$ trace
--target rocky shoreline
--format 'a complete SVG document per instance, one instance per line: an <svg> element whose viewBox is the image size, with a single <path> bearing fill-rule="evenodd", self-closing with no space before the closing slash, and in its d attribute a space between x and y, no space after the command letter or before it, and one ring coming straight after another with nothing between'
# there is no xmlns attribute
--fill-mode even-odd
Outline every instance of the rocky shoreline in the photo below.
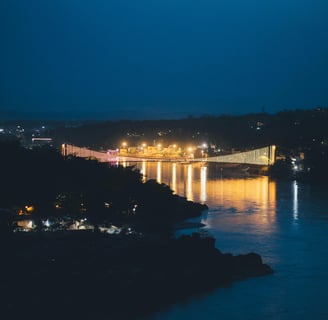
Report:
<svg viewBox="0 0 328 320"><path fill-rule="evenodd" d="M13 236L6 246L2 245L4 256L1 273L4 281L2 287L5 297L1 302L1 309L14 320L26 315L27 309L34 318L45 316L49 319L53 317L92 319L103 316L109 319L139 319L158 311L174 303L230 283L236 280L271 274L273 270L262 262L260 255L253 253L236 256L221 253L214 245L215 239L208 237L202 237L197 232L191 236L183 236L177 239L162 239L158 237L110 236L87 232L64 233L33 235L29 234Z"/></svg>

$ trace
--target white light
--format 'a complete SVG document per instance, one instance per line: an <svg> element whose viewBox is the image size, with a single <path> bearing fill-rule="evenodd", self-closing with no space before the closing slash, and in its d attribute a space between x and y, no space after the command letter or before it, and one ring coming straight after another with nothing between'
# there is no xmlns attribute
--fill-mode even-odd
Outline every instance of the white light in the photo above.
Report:
<svg viewBox="0 0 328 320"><path fill-rule="evenodd" d="M293 216L296 221L298 218L298 185L296 181L296 179L293 183Z"/></svg>

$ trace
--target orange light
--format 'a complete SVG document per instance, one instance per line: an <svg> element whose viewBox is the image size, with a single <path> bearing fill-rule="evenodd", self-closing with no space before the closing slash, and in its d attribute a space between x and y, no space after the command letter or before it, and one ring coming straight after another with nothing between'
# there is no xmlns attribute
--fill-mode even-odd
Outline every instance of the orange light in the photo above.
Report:
<svg viewBox="0 0 328 320"><path fill-rule="evenodd" d="M34 211L34 206L25 206L26 212L30 213Z"/></svg>

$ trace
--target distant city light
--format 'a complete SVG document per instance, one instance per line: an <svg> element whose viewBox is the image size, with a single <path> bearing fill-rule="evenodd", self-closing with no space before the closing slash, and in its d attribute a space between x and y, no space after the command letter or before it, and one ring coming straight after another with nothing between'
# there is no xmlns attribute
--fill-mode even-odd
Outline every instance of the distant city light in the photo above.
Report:
<svg viewBox="0 0 328 320"><path fill-rule="evenodd" d="M30 213L34 211L34 206L26 206L28 205L25 206L26 212Z"/></svg>
<svg viewBox="0 0 328 320"><path fill-rule="evenodd" d="M32 142L39 141L44 141L51 142L52 140L52 138L32 138Z"/></svg>

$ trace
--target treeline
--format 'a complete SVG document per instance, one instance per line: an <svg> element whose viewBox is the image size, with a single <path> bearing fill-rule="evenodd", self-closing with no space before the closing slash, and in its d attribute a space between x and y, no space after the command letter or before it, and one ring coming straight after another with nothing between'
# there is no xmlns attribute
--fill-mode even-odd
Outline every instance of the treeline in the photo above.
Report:
<svg viewBox="0 0 328 320"><path fill-rule="evenodd" d="M31 150L21 147L18 142L2 142L0 145L2 152L0 159L0 170L2 189L2 194L0 200L0 208L10 208L16 211L27 206L33 206L34 210L32 214L39 217L43 217L55 215L82 215L87 217L96 225L105 221L115 221L133 224L144 230L170 229L173 223L186 217L198 215L205 207L175 195L169 187L152 180L142 183L142 176L139 171L133 168L125 168L121 166L111 166L106 163L100 163L95 160L87 160L75 157L63 157L54 149L47 147L35 148Z"/></svg>
<svg viewBox="0 0 328 320"><path fill-rule="evenodd" d="M87 124L76 127L67 128L61 127L57 128L50 133L58 143L67 142L96 149L111 149L119 147L123 139L131 145L137 145L145 142L149 144L158 143L192 143L196 144L205 142L223 149L237 149L244 150L274 144L282 148L295 149L302 149L319 147L322 143L327 144L328 134L328 108L318 108L313 110L306 110L284 111L274 114L263 113L234 116L225 115L215 116L190 117L185 119L134 121L130 120L118 121L109 121Z"/></svg>

